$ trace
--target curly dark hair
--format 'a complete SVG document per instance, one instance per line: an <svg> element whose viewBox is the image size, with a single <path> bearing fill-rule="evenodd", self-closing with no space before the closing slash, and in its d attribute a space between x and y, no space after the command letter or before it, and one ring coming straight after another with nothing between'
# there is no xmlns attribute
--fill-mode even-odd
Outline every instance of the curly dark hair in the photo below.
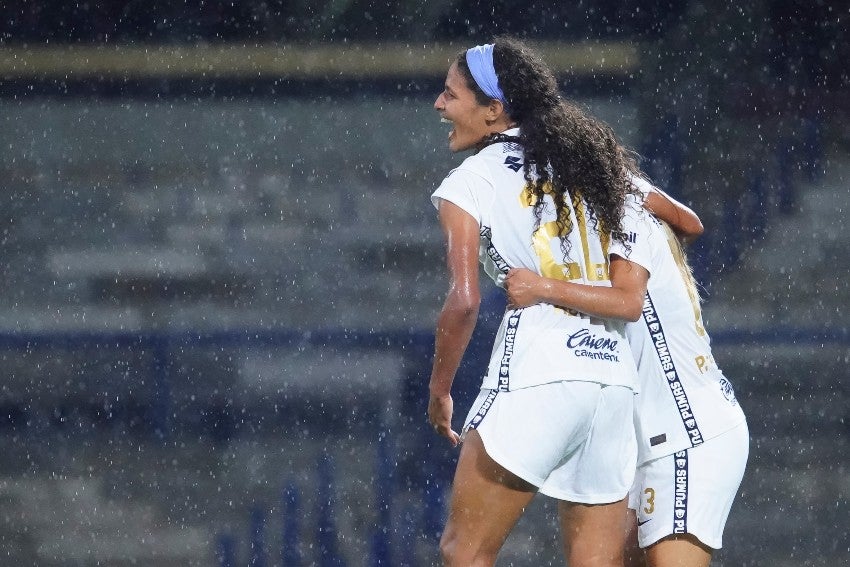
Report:
<svg viewBox="0 0 850 567"><path fill-rule="evenodd" d="M544 188L550 183L557 212L557 224L565 257L570 252L566 237L572 229L567 199L577 204L582 197L593 214L595 228L607 233L614 239L627 244L621 221L626 195L636 193L629 175L641 176L634 155L617 141L610 127L582 111L579 107L562 99L554 76L540 56L520 41L509 37L497 37L494 42L493 59L499 85L505 96L507 114L520 127L519 138L524 150L524 175L536 198L535 215L539 224L544 204ZM457 66L481 104L488 104L491 99L476 85L467 65L464 52L457 57Z"/></svg>

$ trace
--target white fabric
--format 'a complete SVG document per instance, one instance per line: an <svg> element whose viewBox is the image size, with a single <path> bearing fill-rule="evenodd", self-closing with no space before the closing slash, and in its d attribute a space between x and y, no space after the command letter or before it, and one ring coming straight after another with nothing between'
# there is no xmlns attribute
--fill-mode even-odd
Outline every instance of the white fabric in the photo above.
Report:
<svg viewBox="0 0 850 567"><path fill-rule="evenodd" d="M637 511L639 547L644 548L669 535L684 533L692 534L704 544L714 549L722 548L722 534L745 470L748 454L748 432L746 424L741 422L738 426L696 447L659 458L638 467L634 484L629 493L629 507Z"/></svg>
<svg viewBox="0 0 850 567"><path fill-rule="evenodd" d="M640 193L640 200L641 204L645 201L649 194L655 187L645 179L641 177L637 176L630 176L630 179L633 185Z"/></svg>
<svg viewBox="0 0 850 567"><path fill-rule="evenodd" d="M593 504L616 502L626 496L634 478L636 448L632 428L625 426L623 417L631 414L634 395L628 388L604 386L595 383L575 381L553 383L512 391L482 389L467 417L464 437L471 428L479 432L488 455L508 470L539 488L541 493L566 501Z"/></svg>
<svg viewBox="0 0 850 567"><path fill-rule="evenodd" d="M593 218L577 218L587 209L582 203L578 212L571 208L573 230L569 234L570 254L566 262L554 228L555 206L547 194L540 226L536 225L533 208L523 196L526 185L522 170L523 156L519 147L510 143L497 143L468 158L448 175L431 198L437 209L444 200L452 202L468 213L478 222L481 232L480 259L486 273L500 286L509 268L525 267L543 275L585 284L611 286L608 277L608 255L604 240L594 229ZM482 387L495 389L512 390L563 380L579 380L635 388L636 377L622 323L569 314L564 310L548 304L540 304L519 310L509 310L502 320ZM518 130L508 130L506 134L516 134Z"/></svg>
<svg viewBox="0 0 850 567"><path fill-rule="evenodd" d="M735 427L746 420L734 394L734 390L715 363L697 301L692 301L662 226L653 216L629 206L623 227L629 235L630 251L617 242L611 244L611 253L622 255L648 269L650 273L642 320L626 325L627 336L638 368L640 394L635 399L636 425L639 451L638 464L700 444Z"/></svg>

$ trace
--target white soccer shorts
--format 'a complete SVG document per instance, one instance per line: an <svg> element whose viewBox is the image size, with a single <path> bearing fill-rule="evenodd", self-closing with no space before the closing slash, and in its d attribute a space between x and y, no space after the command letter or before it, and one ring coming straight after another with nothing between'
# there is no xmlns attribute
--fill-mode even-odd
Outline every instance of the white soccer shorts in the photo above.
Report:
<svg viewBox="0 0 850 567"><path fill-rule="evenodd" d="M749 436L746 422L693 448L647 462L638 468L629 497L629 507L637 511L638 539L641 548L647 547L669 535L686 533L694 536L710 548L717 549L722 548L722 534L735 497L743 477L749 450Z"/></svg>
<svg viewBox="0 0 850 567"><path fill-rule="evenodd" d="M633 390L619 386L604 386L594 382L569 381L546 384L512 391L482 389L467 417L464 435L472 428L478 430L488 455L503 467L535 486L544 494L561 500L587 504L599 504L615 502L625 497L633 481L636 456L636 444L632 422Z"/></svg>

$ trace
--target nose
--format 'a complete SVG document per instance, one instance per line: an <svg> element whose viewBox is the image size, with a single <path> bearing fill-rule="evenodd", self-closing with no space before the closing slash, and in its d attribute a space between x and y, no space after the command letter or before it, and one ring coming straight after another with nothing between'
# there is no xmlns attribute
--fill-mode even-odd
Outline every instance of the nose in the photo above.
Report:
<svg viewBox="0 0 850 567"><path fill-rule="evenodd" d="M434 107L436 111L441 111L444 107L443 93L440 93L436 99L434 103Z"/></svg>

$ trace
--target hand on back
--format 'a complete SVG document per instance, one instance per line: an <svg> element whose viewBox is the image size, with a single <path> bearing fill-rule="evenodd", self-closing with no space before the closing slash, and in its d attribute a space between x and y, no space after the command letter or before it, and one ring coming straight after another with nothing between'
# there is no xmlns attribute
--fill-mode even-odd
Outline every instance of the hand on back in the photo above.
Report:
<svg viewBox="0 0 850 567"><path fill-rule="evenodd" d="M506 290L508 298L508 305L512 308L523 308L537 303L541 301L540 288L544 281L542 277L534 272L525 268L514 268L509 271L504 280L504 289Z"/></svg>

